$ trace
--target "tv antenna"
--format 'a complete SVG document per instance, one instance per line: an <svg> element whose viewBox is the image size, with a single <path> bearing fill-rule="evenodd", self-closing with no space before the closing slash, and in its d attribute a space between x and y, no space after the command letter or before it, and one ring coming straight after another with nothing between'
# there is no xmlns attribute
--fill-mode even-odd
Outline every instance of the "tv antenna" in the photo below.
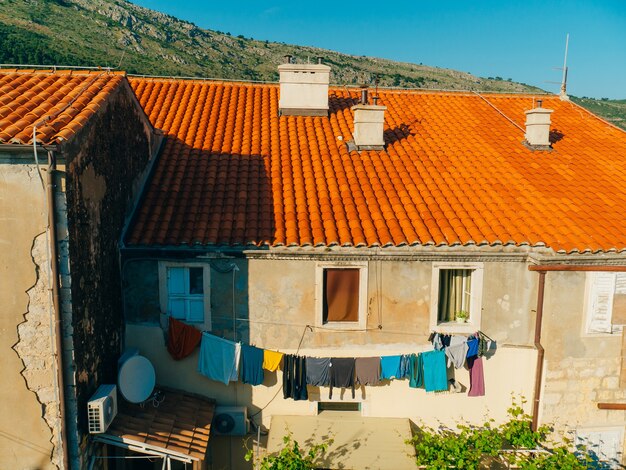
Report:
<svg viewBox="0 0 626 470"><path fill-rule="evenodd" d="M566 38L565 50L563 67L552 67L557 70L562 70L562 82L553 82L549 81L546 83L551 83L560 84L560 90L559 95L560 99L565 101L569 100L567 93L567 78L568 72L567 61L568 49L569 37L569 33L567 33Z"/></svg>

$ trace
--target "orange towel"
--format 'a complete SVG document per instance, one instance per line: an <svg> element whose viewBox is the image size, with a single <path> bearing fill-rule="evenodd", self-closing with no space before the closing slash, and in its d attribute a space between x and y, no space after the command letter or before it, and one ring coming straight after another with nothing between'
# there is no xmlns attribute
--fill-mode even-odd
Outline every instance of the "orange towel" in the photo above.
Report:
<svg viewBox="0 0 626 470"><path fill-rule="evenodd" d="M201 332L192 326L188 325L170 317L169 322L168 339L167 348L171 356L176 360L182 359L190 355L200 342L202 336Z"/></svg>

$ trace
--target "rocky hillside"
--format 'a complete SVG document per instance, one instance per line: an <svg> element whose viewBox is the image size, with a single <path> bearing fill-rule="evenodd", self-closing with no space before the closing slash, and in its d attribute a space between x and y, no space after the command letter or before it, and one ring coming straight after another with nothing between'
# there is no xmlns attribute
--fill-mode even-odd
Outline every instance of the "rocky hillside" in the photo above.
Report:
<svg viewBox="0 0 626 470"><path fill-rule="evenodd" d="M358 85L372 82L377 77L381 86L509 92L542 92L538 88L499 78L480 78L464 72L422 65L396 62L384 59L349 55L327 50L258 40L200 28L191 23L135 5L125 0L0 0L0 64L64 65L120 68L134 74L198 77L249 80L278 81L277 68L286 54L294 55L301 61L314 60L321 55L325 63L332 66L331 82L338 84ZM597 100L584 98L577 102L626 130L626 102L613 100Z"/></svg>
<svg viewBox="0 0 626 470"><path fill-rule="evenodd" d="M538 89L507 80L479 78L467 73L428 66L394 62L389 60L349 55L317 48L296 46L257 40L199 28L194 24L120 0L0 0L0 63L22 63L119 67L131 73L140 74L276 81L278 77L276 67L287 53L294 55L301 61L313 60L322 55L325 63L333 67L332 79L335 84L359 84L372 81L377 75L381 86L415 87L493 91L538 91Z"/></svg>

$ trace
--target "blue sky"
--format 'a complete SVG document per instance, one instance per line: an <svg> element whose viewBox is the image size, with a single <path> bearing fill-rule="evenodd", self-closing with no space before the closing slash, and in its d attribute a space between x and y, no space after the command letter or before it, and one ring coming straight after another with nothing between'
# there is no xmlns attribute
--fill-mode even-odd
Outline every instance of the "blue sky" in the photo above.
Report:
<svg viewBox="0 0 626 470"><path fill-rule="evenodd" d="M626 99L626 0L570 1L412 0L387 3L364 0L359 2L318 0L312 2L251 0L234 2L190 0L174 2L170 0L130 0L134 3L193 22L201 27L258 39L325 48L355 55L364 55L456 69L484 77L497 76L538 86L549 91L557 92L559 87L546 81L561 81L561 71L552 67L562 67L566 33L570 33L568 63L569 69L568 92L577 96L604 97Z"/></svg>

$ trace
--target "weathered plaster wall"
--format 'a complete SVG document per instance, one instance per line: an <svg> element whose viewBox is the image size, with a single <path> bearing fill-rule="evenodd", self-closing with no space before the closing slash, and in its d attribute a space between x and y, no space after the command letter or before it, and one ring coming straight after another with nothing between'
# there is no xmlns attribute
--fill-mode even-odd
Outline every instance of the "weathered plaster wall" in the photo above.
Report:
<svg viewBox="0 0 626 470"><path fill-rule="evenodd" d="M3 374L0 389L0 468L15 469L54 469L61 461L58 437L60 432L58 419L59 411L57 398L54 388L54 363L50 319L51 312L46 239L45 233L47 222L42 189L35 164L16 163L0 163L0 300L0 370Z"/></svg>
<svg viewBox="0 0 626 470"><path fill-rule="evenodd" d="M123 331L120 270L118 246L125 220L138 189L138 184L152 154L154 136L151 128L127 83L123 83L113 91L89 122L62 149L67 165L66 184L69 243L69 268L72 280L71 287L72 312L71 329L73 336L73 365L78 432L84 438L86 431L86 403L101 383L116 383L117 362L120 352Z"/></svg>
<svg viewBox="0 0 626 470"><path fill-rule="evenodd" d="M302 337L301 354L318 356L366 356L416 352L432 348L428 342L432 263L415 261L370 261L368 265L368 327L372 331L362 332L321 330L305 331L305 324L315 325L315 260L232 259L240 269L235 278L235 309L238 339L266 348L295 352ZM366 387L358 392L357 400L363 402L363 414L370 416L407 417L432 424L440 420L452 421L463 418L478 422L487 414L503 420L513 392L531 398L536 352L530 345L533 310L536 302L536 281L524 263L494 263L485 263L485 291L483 295L483 331L499 341L500 347L495 355L485 363L487 395L482 398L470 398L463 394L427 394L422 390L410 389L405 381L395 381L379 387ZM280 395L257 418L269 427L271 414L316 414L316 401L328 401L328 389L311 389L311 401L299 402L283 400L279 392L282 382L282 373L267 374L264 386L252 387L241 384L223 385L209 380L197 373L197 353L181 361L172 360L166 350L157 315L147 322L144 306L158 302L158 292L144 291L140 299L136 297L144 286L153 285L157 261L128 261L124 274L127 328L125 345L137 348L154 363L159 383L189 390L216 398L219 404L248 406L250 414L260 411L278 391ZM215 333L232 339L232 273L219 273L211 270L211 304ZM468 371L462 370L455 374L463 386L469 386ZM342 399L352 400L347 392ZM333 399L341 399L338 392Z"/></svg>
<svg viewBox="0 0 626 470"><path fill-rule="evenodd" d="M542 342L546 351L545 360L545 379L542 422L556 422L562 427L626 425L626 411L597 410L597 402L623 402L626 398L626 390L620 387L619 383L621 366L621 334L588 336L584 334L584 302L586 273L582 272L549 272L546 276L546 286L544 310L544 331Z"/></svg>

